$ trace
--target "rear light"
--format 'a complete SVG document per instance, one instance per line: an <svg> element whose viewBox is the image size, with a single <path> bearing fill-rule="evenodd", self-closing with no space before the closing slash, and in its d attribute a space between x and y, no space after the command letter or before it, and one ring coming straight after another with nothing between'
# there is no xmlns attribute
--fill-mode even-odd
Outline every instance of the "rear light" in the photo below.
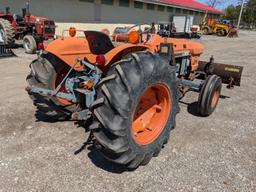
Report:
<svg viewBox="0 0 256 192"><path fill-rule="evenodd" d="M99 65L104 65L106 63L106 59L105 59L104 55L98 55L96 58L96 63Z"/></svg>
<svg viewBox="0 0 256 192"><path fill-rule="evenodd" d="M128 38L128 42L134 44L139 43L140 39L140 34L136 31L131 31L130 33L129 31Z"/></svg>
<svg viewBox="0 0 256 192"><path fill-rule="evenodd" d="M45 50L45 47L43 43L38 43L38 49L41 50Z"/></svg>

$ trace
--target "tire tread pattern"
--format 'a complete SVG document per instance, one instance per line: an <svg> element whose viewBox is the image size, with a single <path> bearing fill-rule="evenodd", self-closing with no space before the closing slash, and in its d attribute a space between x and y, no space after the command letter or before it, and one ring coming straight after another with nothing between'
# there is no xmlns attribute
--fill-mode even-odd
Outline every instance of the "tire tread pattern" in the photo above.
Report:
<svg viewBox="0 0 256 192"><path fill-rule="evenodd" d="M109 160L116 163L126 165L128 169L134 169L141 165L146 165L151 159L159 154L163 146L169 138L170 130L174 128L176 123L175 120L176 115L179 110L178 102L180 95L176 80L175 67L171 66L163 59L161 57L150 52L143 51L130 54L129 57L122 60L112 66L109 70L106 79L109 75L116 78L111 78L103 83L98 87L98 94L97 99L101 99L102 102L91 109L94 115L94 122L100 122L98 128L92 130L96 140L98 148L103 155ZM132 138L130 131L131 119L134 102L142 88L148 82L154 82L154 79L165 79L171 91L173 100L172 107L172 111L165 129L155 141L148 146L142 146L135 143Z"/></svg>
<svg viewBox="0 0 256 192"><path fill-rule="evenodd" d="M75 105L69 105L65 106L58 102L55 98L43 96L39 94L33 93L29 93L30 98L32 99L33 103L37 108L37 112L41 113L52 119L61 121L70 119L72 113L75 109ZM31 71L26 80L27 80L29 86L41 87L40 88L52 89L52 83L55 82L56 74L57 67L60 67L62 65L57 66L53 66L55 65L55 63L51 63L45 58L39 58L35 60L30 64Z"/></svg>
<svg viewBox="0 0 256 192"><path fill-rule="evenodd" d="M0 19L0 24L3 28L5 32L6 38L6 44L11 45L13 44L15 40L14 41L15 33L14 29L9 21L5 19L1 18Z"/></svg>

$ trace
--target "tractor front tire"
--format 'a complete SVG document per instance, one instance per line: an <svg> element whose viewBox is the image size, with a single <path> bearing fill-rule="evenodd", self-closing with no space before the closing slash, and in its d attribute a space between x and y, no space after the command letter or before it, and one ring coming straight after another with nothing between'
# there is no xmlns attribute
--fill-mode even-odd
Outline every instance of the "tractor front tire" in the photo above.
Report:
<svg viewBox="0 0 256 192"><path fill-rule="evenodd" d="M113 65L108 72L107 77L102 79L101 83L99 83L97 100L92 105L91 109L94 115L94 123L90 126L96 140L95 144L105 158L113 162L124 165L129 169L135 169L140 165L145 165L150 161L153 156L157 156L161 150L163 146L168 141L170 132L175 126L176 115L179 110L178 102L180 95L176 79L175 67L171 66L168 62L159 56L148 52L138 52L132 54L127 58L120 61Z"/></svg>
<svg viewBox="0 0 256 192"><path fill-rule="evenodd" d="M0 18L0 32L1 38L3 42L0 42L1 43L9 45L12 45L14 43L15 39L14 40L15 34L15 32L10 22L7 20Z"/></svg>
<svg viewBox="0 0 256 192"><path fill-rule="evenodd" d="M23 48L24 48L26 53L28 54L32 54L36 53L37 47L37 43L35 39L32 35L26 35L23 39Z"/></svg>
<svg viewBox="0 0 256 192"><path fill-rule="evenodd" d="M221 36L226 36L227 34L224 29L221 29L217 31L216 34L218 36L223 37Z"/></svg>
<svg viewBox="0 0 256 192"><path fill-rule="evenodd" d="M211 33L211 28L209 26L205 26L205 28L204 26L202 30L204 35L210 35Z"/></svg>
<svg viewBox="0 0 256 192"><path fill-rule="evenodd" d="M200 92L198 100L198 111L200 115L205 117L211 115L214 111L217 106L221 92L222 85L222 81L220 77L216 75L211 75L209 76L208 76Z"/></svg>
<svg viewBox="0 0 256 192"><path fill-rule="evenodd" d="M33 61L30 65L31 70L29 74L26 79L30 87L34 86L35 87L43 88L52 90L56 87L55 83L56 81L57 75L63 68L66 65L62 63L57 58L55 59L53 55L46 54ZM38 112L53 120L60 120L58 121L69 120L71 117L72 113L75 109L75 105L65 105L58 100L54 97L49 97L43 96L39 94L28 92L28 93L34 104L37 108L37 112ZM50 62L47 58L51 58L55 62Z"/></svg>

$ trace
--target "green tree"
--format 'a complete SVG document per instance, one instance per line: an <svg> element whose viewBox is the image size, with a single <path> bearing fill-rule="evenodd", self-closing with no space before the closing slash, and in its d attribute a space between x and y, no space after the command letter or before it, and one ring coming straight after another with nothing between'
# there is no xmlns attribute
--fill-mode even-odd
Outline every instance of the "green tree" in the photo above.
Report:
<svg viewBox="0 0 256 192"><path fill-rule="evenodd" d="M246 0L245 3L242 18L241 23L243 27L255 28L256 26L256 0ZM223 18L226 19L233 21L235 25L237 21L240 13L242 0L238 0L237 3L239 3L235 6L236 5L230 5L224 9L225 16L224 14Z"/></svg>
<svg viewBox="0 0 256 192"><path fill-rule="evenodd" d="M255 28L256 26L256 0L249 0L246 4L242 20L244 24L251 28Z"/></svg>
<svg viewBox="0 0 256 192"><path fill-rule="evenodd" d="M229 5L224 11L225 15L224 14L224 18L232 21L237 21L237 20L239 16L239 14L240 6Z"/></svg>

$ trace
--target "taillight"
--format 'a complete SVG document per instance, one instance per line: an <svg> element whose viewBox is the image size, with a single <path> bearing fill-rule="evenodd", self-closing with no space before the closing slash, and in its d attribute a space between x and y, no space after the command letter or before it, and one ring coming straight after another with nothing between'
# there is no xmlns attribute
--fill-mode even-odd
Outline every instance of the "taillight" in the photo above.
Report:
<svg viewBox="0 0 256 192"><path fill-rule="evenodd" d="M106 63L106 59L105 59L104 55L99 55L96 57L96 61L98 65L104 65Z"/></svg>
<svg viewBox="0 0 256 192"><path fill-rule="evenodd" d="M38 43L38 49L41 50L45 50L45 47L43 43Z"/></svg>

